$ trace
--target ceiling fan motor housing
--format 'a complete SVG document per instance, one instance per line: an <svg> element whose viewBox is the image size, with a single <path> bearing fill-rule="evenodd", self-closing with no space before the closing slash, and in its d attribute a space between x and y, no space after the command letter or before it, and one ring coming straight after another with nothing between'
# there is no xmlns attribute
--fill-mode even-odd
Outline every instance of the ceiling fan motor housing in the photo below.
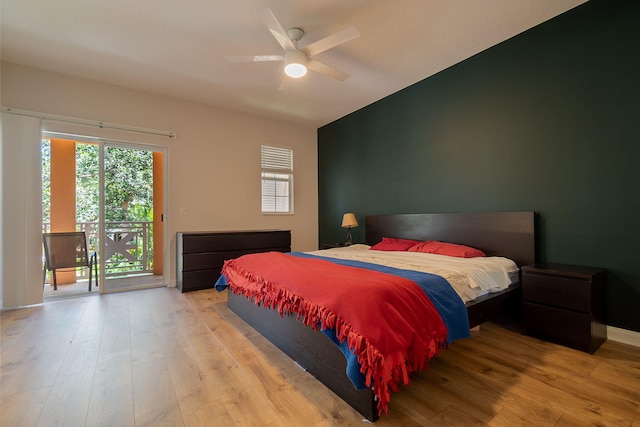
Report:
<svg viewBox="0 0 640 427"><path fill-rule="evenodd" d="M286 32L289 37L294 43L300 40L304 34L304 32L301 28L293 27L295 28L291 28Z"/></svg>

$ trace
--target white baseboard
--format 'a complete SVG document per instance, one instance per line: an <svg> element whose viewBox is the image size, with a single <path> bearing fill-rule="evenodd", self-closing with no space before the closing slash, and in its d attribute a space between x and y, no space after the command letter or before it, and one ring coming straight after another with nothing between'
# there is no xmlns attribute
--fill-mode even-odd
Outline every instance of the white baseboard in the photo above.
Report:
<svg viewBox="0 0 640 427"><path fill-rule="evenodd" d="M615 327L607 326L607 339L618 342L635 346L640 347L640 332L633 331Z"/></svg>

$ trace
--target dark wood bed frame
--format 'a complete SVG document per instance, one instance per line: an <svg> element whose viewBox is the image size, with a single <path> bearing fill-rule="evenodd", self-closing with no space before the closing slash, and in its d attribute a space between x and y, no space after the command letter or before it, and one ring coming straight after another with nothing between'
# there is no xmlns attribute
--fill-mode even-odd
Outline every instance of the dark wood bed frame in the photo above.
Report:
<svg viewBox="0 0 640 427"><path fill-rule="evenodd" d="M366 217L366 242L371 245L377 243L384 237L408 238L418 240L437 240L468 245L480 249L489 256L504 256L513 260L520 266L534 263L534 212L494 212L486 213L379 215ZM334 343L322 333L315 332L291 316L280 317L276 311L259 307L244 297L228 292L228 307L240 317L369 420L374 422L378 417L377 404L372 390L357 390L345 374L346 364L345 357ZM518 283L501 292L487 295L467 303L470 327L474 327L511 309L520 307L520 287Z"/></svg>

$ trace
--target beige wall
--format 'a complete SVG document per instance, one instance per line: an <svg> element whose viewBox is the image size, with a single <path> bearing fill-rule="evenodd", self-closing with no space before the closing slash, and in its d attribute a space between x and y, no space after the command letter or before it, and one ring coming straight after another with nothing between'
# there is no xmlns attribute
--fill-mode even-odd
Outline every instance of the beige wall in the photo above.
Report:
<svg viewBox="0 0 640 427"><path fill-rule="evenodd" d="M168 146L168 208L169 232L166 239L172 252L165 273L175 284L175 231L259 229L283 228L292 230L292 249L298 251L317 249L318 240L317 211L317 146L316 129L230 111L199 104L6 63L2 63L1 75L2 107L76 118L93 120L177 132L177 139L151 138L140 135L111 132L108 137ZM294 186L295 214L282 216L262 215L260 211L260 144L290 147L294 149ZM100 129L47 121L45 129L70 130L88 135L106 136Z"/></svg>

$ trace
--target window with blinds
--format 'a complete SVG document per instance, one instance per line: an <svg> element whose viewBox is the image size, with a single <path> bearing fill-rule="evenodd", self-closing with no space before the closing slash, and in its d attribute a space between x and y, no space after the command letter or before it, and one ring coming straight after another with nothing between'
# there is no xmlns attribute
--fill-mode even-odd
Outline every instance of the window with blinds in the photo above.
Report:
<svg viewBox="0 0 640 427"><path fill-rule="evenodd" d="M293 213L293 150L286 148L275 147L262 145L261 148L262 210L263 213Z"/></svg>

